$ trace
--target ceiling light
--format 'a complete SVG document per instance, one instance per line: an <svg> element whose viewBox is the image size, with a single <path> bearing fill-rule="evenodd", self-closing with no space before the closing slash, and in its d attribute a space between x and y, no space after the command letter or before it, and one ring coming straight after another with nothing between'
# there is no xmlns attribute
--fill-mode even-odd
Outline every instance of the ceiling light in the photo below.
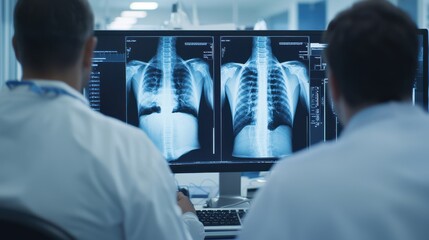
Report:
<svg viewBox="0 0 429 240"><path fill-rule="evenodd" d="M133 25L132 25L117 23L114 22L112 23L108 25L107 24L107 29L110 30L127 30L131 29Z"/></svg>
<svg viewBox="0 0 429 240"><path fill-rule="evenodd" d="M136 18L124 17L116 17L114 21L114 23L121 24L133 25L134 24L138 21L137 20Z"/></svg>
<svg viewBox="0 0 429 240"><path fill-rule="evenodd" d="M130 5L130 9L133 10L154 10L158 8L158 3L156 2L132 2Z"/></svg>
<svg viewBox="0 0 429 240"><path fill-rule="evenodd" d="M147 16L147 12L143 11L122 11L121 16L121 17L130 18L145 18Z"/></svg>

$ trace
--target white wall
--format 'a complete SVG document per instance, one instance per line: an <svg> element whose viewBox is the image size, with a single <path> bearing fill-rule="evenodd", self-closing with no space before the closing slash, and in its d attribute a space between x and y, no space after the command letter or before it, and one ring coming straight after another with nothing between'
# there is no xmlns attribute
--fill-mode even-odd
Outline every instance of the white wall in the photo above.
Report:
<svg viewBox="0 0 429 240"><path fill-rule="evenodd" d="M256 8L252 6L248 6L241 2L237 3L237 10L234 16L234 12L233 5L225 6L216 6L208 9L200 7L198 9L198 17L200 25L212 25L229 23L233 23L239 26L252 26L259 20L264 18L287 10L291 6L297 6L288 1L282 4L272 4L266 8ZM157 27L161 26L163 22L168 21L170 17L170 8L166 9L161 9L155 13L156 12L149 12L147 17L139 20L135 27L144 26L144 25L149 26ZM120 11L117 9L112 10L99 11L95 12L96 20L97 25L103 30L116 16L120 15ZM192 9L188 7L186 11L190 20L192 20ZM96 9L100 10L100 8Z"/></svg>
<svg viewBox="0 0 429 240"><path fill-rule="evenodd" d="M5 65L4 61L3 46L4 45L3 42L5 41L4 36L4 29L6 28L5 25L6 24L4 18L3 5L4 5L2 1L0 4L0 45L0 89L3 85L4 80L3 71L4 71L3 69Z"/></svg>
<svg viewBox="0 0 429 240"><path fill-rule="evenodd" d="M11 41L13 34L13 27L12 22L13 16L13 10L16 0L2 0L0 3L0 16L1 20L0 43L0 87L2 87L5 81L18 78L18 65L16 60L14 54Z"/></svg>
<svg viewBox="0 0 429 240"><path fill-rule="evenodd" d="M355 2L360 1L358 0L326 0L327 14L327 23L328 23L334 18L336 14L348 7L349 7ZM425 24L427 16L429 0L417 0L418 2L418 16L416 17L418 26L423 28L424 27L428 27ZM398 3L398 0L387 0L389 1L395 5L399 4Z"/></svg>
<svg viewBox="0 0 429 240"><path fill-rule="evenodd" d="M420 28L429 28L429 0L418 0L418 15L419 13L418 20L418 24Z"/></svg>
<svg viewBox="0 0 429 240"><path fill-rule="evenodd" d="M349 7L355 2L358 0L326 0L326 9L327 13L326 14L327 20L327 24L341 11Z"/></svg>

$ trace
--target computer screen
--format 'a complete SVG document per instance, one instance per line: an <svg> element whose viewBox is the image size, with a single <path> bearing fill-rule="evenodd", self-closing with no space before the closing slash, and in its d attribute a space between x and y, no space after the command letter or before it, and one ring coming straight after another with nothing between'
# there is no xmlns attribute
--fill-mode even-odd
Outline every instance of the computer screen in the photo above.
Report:
<svg viewBox="0 0 429 240"><path fill-rule="evenodd" d="M137 127L146 133L163 155L173 172L235 172L268 170L277 160L318 143L338 138L342 128L332 108L327 88L326 63L323 52L326 46L322 41L322 31L96 31L98 42L93 58L93 68L88 86L84 91L93 109ZM419 63L413 95L414 102L427 108L428 91L427 76L427 31L421 30L419 34L420 50Z"/></svg>

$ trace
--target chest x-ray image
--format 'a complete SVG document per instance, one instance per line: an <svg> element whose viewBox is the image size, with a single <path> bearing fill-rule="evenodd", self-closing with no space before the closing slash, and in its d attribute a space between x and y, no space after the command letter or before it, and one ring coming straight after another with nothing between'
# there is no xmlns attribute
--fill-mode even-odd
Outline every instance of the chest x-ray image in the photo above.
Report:
<svg viewBox="0 0 429 240"><path fill-rule="evenodd" d="M128 112L137 112L138 125L150 138L168 161L174 161L190 151L200 148L199 131L200 106L204 95L204 102L213 110L213 90L212 73L210 69L212 65L212 38L172 37L127 37L127 58L126 75L127 89L133 93L136 103L134 107L127 107ZM213 124L211 117L205 121Z"/></svg>
<svg viewBox="0 0 429 240"><path fill-rule="evenodd" d="M286 156L292 154L292 137L295 115L299 101L303 102L307 112L309 108L309 77L307 71L305 54L308 50L304 40L301 42L295 39L291 45L289 37L222 37L221 42L222 65L221 70L221 83L223 91L221 98L225 103L222 114L228 114L225 109L230 111L232 127L232 135L234 139L232 149L232 156L242 158L266 158ZM276 53L272 49L276 47Z"/></svg>

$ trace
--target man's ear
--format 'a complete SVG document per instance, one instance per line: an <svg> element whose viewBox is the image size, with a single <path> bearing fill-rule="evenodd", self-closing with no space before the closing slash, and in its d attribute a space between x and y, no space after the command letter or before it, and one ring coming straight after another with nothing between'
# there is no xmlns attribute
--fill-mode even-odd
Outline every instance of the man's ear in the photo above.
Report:
<svg viewBox="0 0 429 240"><path fill-rule="evenodd" d="M84 47L83 62L83 67L86 69L90 69L92 64L92 60L93 52L96 46L97 42L97 38L93 36L86 40Z"/></svg>
<svg viewBox="0 0 429 240"><path fill-rule="evenodd" d="M15 34L12 39L12 45L14 50L15 56L19 63L20 62L21 64L20 53L20 52L17 41Z"/></svg>
<svg viewBox="0 0 429 240"><path fill-rule="evenodd" d="M328 70L328 85L331 97L334 102L338 102L341 96L340 90L339 87L337 80L335 76L332 72L333 71Z"/></svg>

